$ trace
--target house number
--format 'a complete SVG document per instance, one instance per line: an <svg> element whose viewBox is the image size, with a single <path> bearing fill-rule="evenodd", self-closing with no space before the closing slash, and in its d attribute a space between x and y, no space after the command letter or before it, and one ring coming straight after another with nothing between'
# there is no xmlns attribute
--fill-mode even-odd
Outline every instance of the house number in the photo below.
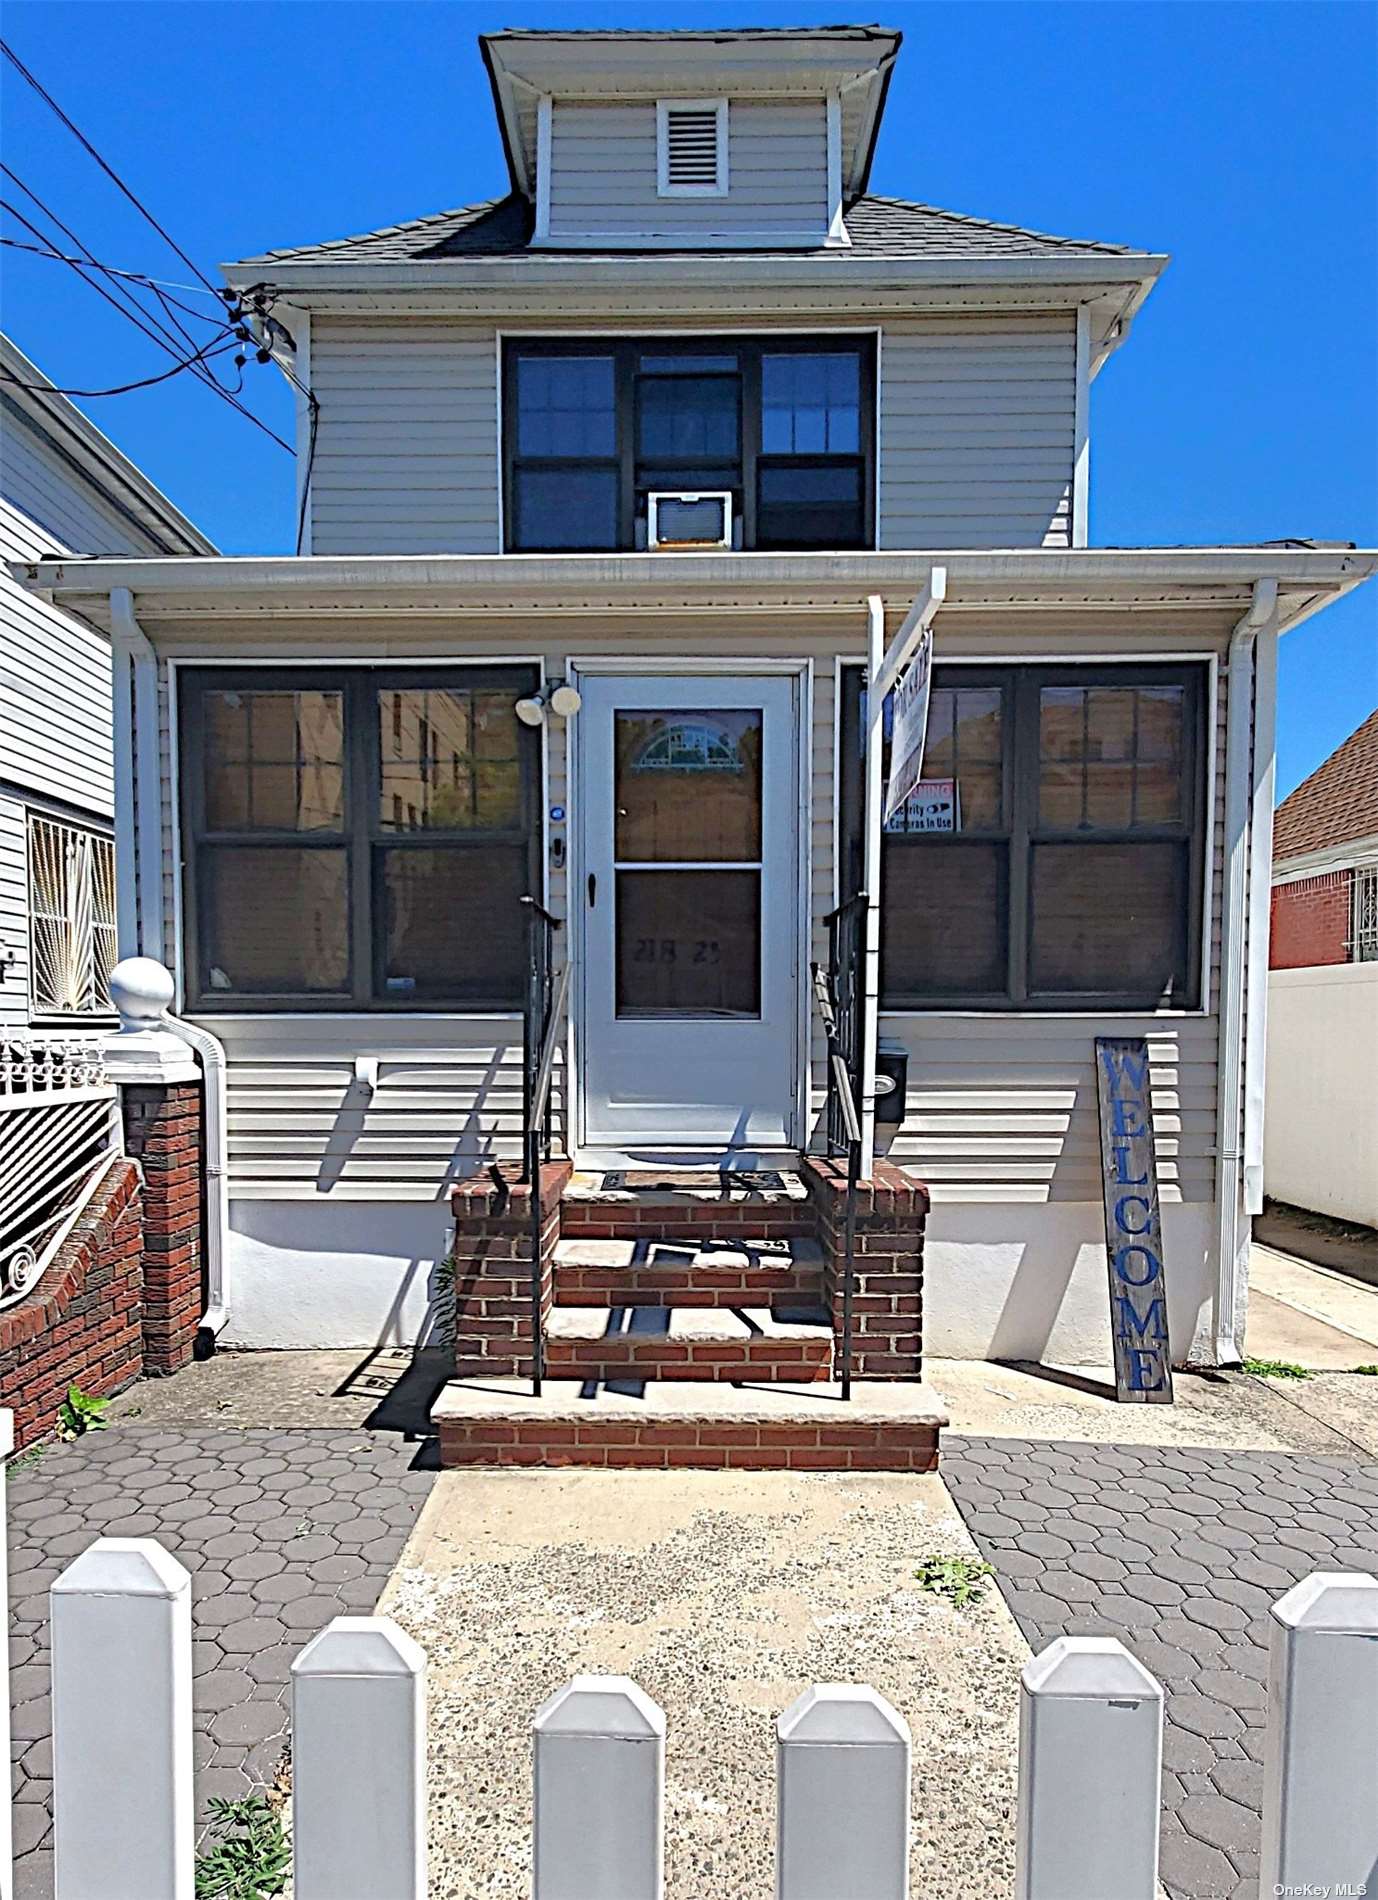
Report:
<svg viewBox="0 0 1378 1900"><path fill-rule="evenodd" d="M676 964L683 948L687 953L685 960L700 965L717 965L720 960L720 945L718 940L694 940L687 944L676 938L653 939L648 937L636 939L632 961L642 963Z"/></svg>

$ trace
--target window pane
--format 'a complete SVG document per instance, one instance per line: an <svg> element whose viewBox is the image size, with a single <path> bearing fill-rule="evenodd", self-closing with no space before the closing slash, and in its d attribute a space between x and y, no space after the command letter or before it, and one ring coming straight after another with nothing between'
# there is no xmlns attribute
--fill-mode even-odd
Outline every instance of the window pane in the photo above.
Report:
<svg viewBox="0 0 1378 1900"><path fill-rule="evenodd" d="M1048 828L1128 830L1144 826L1181 824L1185 810L1182 776L1185 693L1183 687L1097 687L1049 687L1040 691L1040 823Z"/></svg>
<svg viewBox="0 0 1378 1900"><path fill-rule="evenodd" d="M856 462L802 466L759 465L757 537L760 546L785 547L856 547L862 538L861 468Z"/></svg>
<svg viewBox="0 0 1378 1900"><path fill-rule="evenodd" d="M761 857L762 715L759 710L693 711L637 711L615 712L615 855L624 862L753 861Z"/></svg>
<svg viewBox="0 0 1378 1900"><path fill-rule="evenodd" d="M999 686L981 687L936 687L932 690L923 764L925 780L953 781L952 820L941 828L968 833L1003 829L1003 694ZM889 833L927 832L936 828L917 807L923 801L912 801L891 818L886 828ZM889 773L893 696L886 706L884 770ZM866 698L863 688L861 706L864 721Z"/></svg>
<svg viewBox="0 0 1378 1900"><path fill-rule="evenodd" d="M616 877L616 987L618 1016L676 1015L757 1016L760 1010L760 873L756 871L668 871L619 871Z"/></svg>
<svg viewBox="0 0 1378 1900"><path fill-rule="evenodd" d="M612 456L616 451L614 369L612 356L532 355L518 357L516 365L517 413L517 448L520 455L572 458Z"/></svg>
<svg viewBox="0 0 1378 1900"><path fill-rule="evenodd" d="M384 690L377 695L381 776L378 822L385 830L452 829L504 829L516 826L521 820L521 773L514 694L468 692L460 689L409 688Z"/></svg>
<svg viewBox="0 0 1378 1900"><path fill-rule="evenodd" d="M348 988L348 873L344 849L279 846L213 846L203 849L205 868L201 956L207 992L303 994L341 992Z"/></svg>
<svg viewBox="0 0 1378 1900"><path fill-rule="evenodd" d="M699 458L735 460L738 450L739 379L735 376L684 376L657 377L642 375L638 385L638 456L659 459Z"/></svg>
<svg viewBox="0 0 1378 1900"><path fill-rule="evenodd" d="M738 369L738 357L734 354L713 355L693 353L661 355L642 354L639 359L639 368L644 374L677 375L703 375L713 372L732 372Z"/></svg>
<svg viewBox="0 0 1378 1900"><path fill-rule="evenodd" d="M945 844L885 839L882 854L882 993L887 1000L932 995L1004 994L1007 985L1006 916L1006 846L993 844Z"/></svg>
<svg viewBox="0 0 1378 1900"><path fill-rule="evenodd" d="M524 968L524 910L520 902L528 882L525 849L510 845L454 845L416 848L379 847L379 886L382 911L382 1001L431 1000L512 1004L519 1002Z"/></svg>
<svg viewBox="0 0 1378 1900"><path fill-rule="evenodd" d="M525 550L611 549L617 541L618 479L615 469L551 470L526 468L515 471L518 546Z"/></svg>
<svg viewBox="0 0 1378 1900"><path fill-rule="evenodd" d="M834 353L790 352L762 357L762 454L857 454L860 446L860 364L856 352Z"/></svg>
<svg viewBox="0 0 1378 1900"><path fill-rule="evenodd" d="M1186 985L1185 951L1186 933L1185 847L1175 843L1115 844L1035 844L1031 872L1030 989L1036 993L1082 993L1123 994L1155 1000L1184 1002Z"/></svg>
<svg viewBox="0 0 1378 1900"><path fill-rule="evenodd" d="M203 694L206 826L210 830L339 830L344 823L343 704L340 692L288 691L214 691Z"/></svg>

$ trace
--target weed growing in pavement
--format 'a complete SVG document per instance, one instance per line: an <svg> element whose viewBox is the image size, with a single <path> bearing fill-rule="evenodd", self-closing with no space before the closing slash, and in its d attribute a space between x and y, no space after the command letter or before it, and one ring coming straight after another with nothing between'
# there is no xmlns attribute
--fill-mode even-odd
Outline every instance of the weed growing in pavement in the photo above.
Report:
<svg viewBox="0 0 1378 1900"><path fill-rule="evenodd" d="M1259 1359L1246 1357L1243 1361L1243 1370L1251 1375L1281 1379L1308 1380L1315 1376L1314 1372L1294 1363L1280 1360Z"/></svg>
<svg viewBox="0 0 1378 1900"><path fill-rule="evenodd" d="M985 1579L993 1574L993 1567L985 1562L960 1556L930 1556L923 1559L913 1574L924 1590L942 1597L959 1610L982 1599L985 1587Z"/></svg>
<svg viewBox="0 0 1378 1900"><path fill-rule="evenodd" d="M109 1421L104 1416L110 1400L84 1393L77 1384L71 1383L58 1411L58 1433L64 1440L72 1441L90 1431L107 1429Z"/></svg>
<svg viewBox="0 0 1378 1900"><path fill-rule="evenodd" d="M284 1892L291 1864L291 1848L284 1834L279 1808L261 1791L237 1800L211 1797L209 1831L216 1843L197 1858L195 1873L195 1900L267 1900Z"/></svg>
<svg viewBox="0 0 1378 1900"><path fill-rule="evenodd" d="M1378 1376L1378 1364L1362 1364L1352 1368L1355 1374L1366 1376Z"/></svg>

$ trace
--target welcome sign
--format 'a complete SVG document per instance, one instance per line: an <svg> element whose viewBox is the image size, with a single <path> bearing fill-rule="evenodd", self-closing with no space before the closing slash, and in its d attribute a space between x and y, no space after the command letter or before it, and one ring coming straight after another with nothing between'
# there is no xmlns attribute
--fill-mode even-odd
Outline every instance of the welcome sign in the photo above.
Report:
<svg viewBox="0 0 1378 1900"><path fill-rule="evenodd" d="M1171 1404L1173 1398L1163 1256L1149 1077L1148 1045L1145 1038L1097 1038L1095 1044L1099 1099L1112 1337L1118 1399Z"/></svg>

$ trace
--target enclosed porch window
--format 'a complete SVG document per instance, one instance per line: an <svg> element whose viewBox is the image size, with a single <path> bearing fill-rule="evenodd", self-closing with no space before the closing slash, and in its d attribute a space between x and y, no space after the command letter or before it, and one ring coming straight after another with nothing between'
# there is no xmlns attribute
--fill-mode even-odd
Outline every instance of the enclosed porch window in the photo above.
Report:
<svg viewBox="0 0 1378 1900"><path fill-rule="evenodd" d="M1199 946L1205 806L1205 677L1200 666L935 667L921 795L892 817L881 847L881 1005L887 1009L949 1007L1061 1009L1193 1007L1200 995ZM860 666L844 673L843 816L849 889L860 888L865 688ZM886 705L886 768L888 772L890 707Z"/></svg>
<svg viewBox="0 0 1378 1900"><path fill-rule="evenodd" d="M287 669L271 672L216 668L185 673L180 683L188 985L204 1008L511 1008L520 1002L523 964L522 895L535 889L539 774L539 737L515 718L515 701L537 685L533 669Z"/></svg>

